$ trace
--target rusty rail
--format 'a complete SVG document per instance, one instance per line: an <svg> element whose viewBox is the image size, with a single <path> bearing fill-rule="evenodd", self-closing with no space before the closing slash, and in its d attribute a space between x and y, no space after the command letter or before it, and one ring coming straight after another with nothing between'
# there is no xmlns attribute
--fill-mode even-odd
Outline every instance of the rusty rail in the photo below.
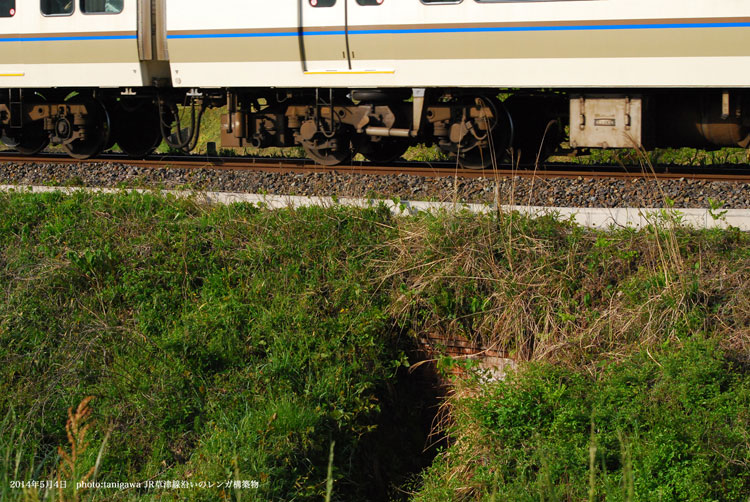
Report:
<svg viewBox="0 0 750 502"><path fill-rule="evenodd" d="M734 165L703 167L667 166L655 166L647 169L607 165L589 165L585 166L561 163L545 163L537 166L525 165L518 166L500 165L496 169L480 170L465 170L450 162L396 162L384 165L365 162L359 162L331 167L317 165L308 159L238 157L178 156L152 156L143 160L130 159L123 155L109 154L93 159L82 161L62 155L48 153L30 157L15 153L0 152L0 163L40 163L67 164L71 163L110 164L156 168L206 169L287 173L321 173L391 175L401 174L436 177L481 178L507 177L566 178L601 179L606 178L634 179L638 178L655 179L686 179L710 181L750 182L750 165Z"/></svg>

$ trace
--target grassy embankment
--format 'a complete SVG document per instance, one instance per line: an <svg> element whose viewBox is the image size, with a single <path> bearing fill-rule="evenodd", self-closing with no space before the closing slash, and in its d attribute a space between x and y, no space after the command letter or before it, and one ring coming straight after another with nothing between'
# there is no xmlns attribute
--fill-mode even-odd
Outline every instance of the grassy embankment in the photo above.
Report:
<svg viewBox="0 0 750 502"><path fill-rule="evenodd" d="M255 480L260 489L101 490L50 492L45 500L323 500L329 479L333 481L333 500L387 500L387 496L424 501L479 500L745 500L750 496L750 236L736 231L693 231L680 228L670 216L646 231L593 232L548 217L534 220L508 215L479 216L464 214L393 218L387 211L332 208L272 212L245 205L210 208L149 194L112 196L0 195L0 411L0 499L37 500L33 491L10 490L10 481L63 478L108 481L185 480L200 481ZM430 401L405 370L415 335L429 333L462 335L502 349L522 364L505 382L483 383L481 376L458 378L440 416L451 442L421 474L426 433L422 413ZM89 397L90 417L81 409L72 445L66 433L67 410ZM335 443L332 470L328 476L330 446ZM449 368L456 363L439 357L439 367Z"/></svg>

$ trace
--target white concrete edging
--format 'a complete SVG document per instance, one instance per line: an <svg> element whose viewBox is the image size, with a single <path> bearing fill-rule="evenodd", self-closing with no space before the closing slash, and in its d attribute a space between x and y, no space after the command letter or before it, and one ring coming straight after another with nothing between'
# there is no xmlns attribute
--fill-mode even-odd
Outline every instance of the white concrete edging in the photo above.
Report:
<svg viewBox="0 0 750 502"><path fill-rule="evenodd" d="M441 202L409 201L351 198L317 197L269 195L228 192L211 192L166 190L36 186L10 185L0 185L0 192L39 193L59 192L69 194L80 192L113 194L127 192L149 193L156 192L182 198L192 198L210 204L247 203L261 205L270 209L295 208L314 206L325 206L372 207L383 204L395 214L412 214L431 211L466 211L478 213L487 213L496 211L495 205ZM711 211L707 209L610 208L586 208L519 206L503 205L500 211L507 212L515 211L532 216L554 214L563 220L571 220L585 227L603 229L622 227L638 229L665 218L696 228L722 228L735 227L743 231L750 231L750 210L734 209Z"/></svg>

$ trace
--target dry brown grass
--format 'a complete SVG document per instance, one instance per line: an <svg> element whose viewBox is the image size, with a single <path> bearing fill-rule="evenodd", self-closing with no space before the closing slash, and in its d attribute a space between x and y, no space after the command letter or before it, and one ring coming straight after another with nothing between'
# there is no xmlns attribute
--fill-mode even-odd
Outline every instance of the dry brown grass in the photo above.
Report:
<svg viewBox="0 0 750 502"><path fill-rule="evenodd" d="M558 223L554 229L513 215L481 219L447 214L439 219L428 217L400 222L399 238L389 243L396 257L387 273L402 282L390 311L395 318L423 320L410 326L416 334L439 333L442 337L456 334L480 341L483 347L498 347L518 361L549 360L583 365L629 353L636 346L650 347L667 342L677 343L685 325L699 332L719 331L728 346L748 353L750 299L740 284L750 280L750 263L727 264L699 233L679 227L679 222L666 216L643 232L625 232L612 236ZM469 302L481 303L481 308L470 308ZM436 224L443 237L436 241ZM703 244L688 244L694 240Z"/></svg>
<svg viewBox="0 0 750 502"><path fill-rule="evenodd" d="M68 419L66 425L66 431L69 444L70 452L65 451L62 447L57 447L60 460L57 471L58 493L58 500L78 502L85 489L77 486L77 482L87 482L95 473L96 465L87 470L82 466L83 456L91 444L87 435L92 426L90 419L92 411L88 404L95 398L89 396L82 400L74 413L72 407L68 409ZM63 489L63 481L68 485Z"/></svg>

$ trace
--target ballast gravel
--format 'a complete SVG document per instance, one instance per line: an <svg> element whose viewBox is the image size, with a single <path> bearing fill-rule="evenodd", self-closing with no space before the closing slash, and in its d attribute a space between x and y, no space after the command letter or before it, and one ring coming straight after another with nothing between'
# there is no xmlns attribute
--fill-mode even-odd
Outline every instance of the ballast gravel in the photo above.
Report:
<svg viewBox="0 0 750 502"><path fill-rule="evenodd" d="M498 197L501 204L564 207L662 207L750 209L750 184L721 181L625 179L550 178L503 177L496 179L489 173L487 177L472 179L406 175L376 175L347 173L343 170L333 173L282 174L275 173L201 168L154 168L111 163L11 163L0 164L0 184L173 189L182 189L286 195L357 197L411 200L449 201L479 203L494 203Z"/></svg>

